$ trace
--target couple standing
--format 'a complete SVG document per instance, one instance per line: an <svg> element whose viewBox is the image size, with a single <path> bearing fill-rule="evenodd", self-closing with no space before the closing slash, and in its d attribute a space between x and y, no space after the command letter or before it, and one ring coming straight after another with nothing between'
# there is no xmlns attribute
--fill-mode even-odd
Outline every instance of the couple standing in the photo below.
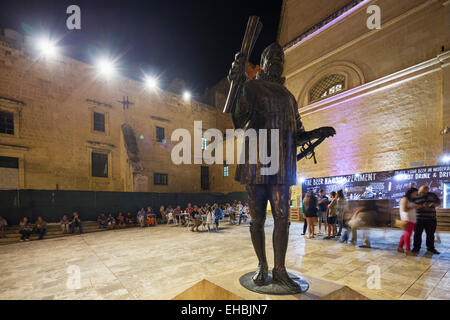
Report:
<svg viewBox="0 0 450 320"><path fill-rule="evenodd" d="M426 233L426 241L427 251L433 254L439 254L434 245L435 233L437 224L436 211L436 206L440 206L440 200L437 195L429 191L428 186L423 186L418 190L413 187L407 190L400 203L400 216L401 220L406 222L406 224L403 235L401 237L397 250L400 252L404 252L408 255L413 255L418 253L421 246L423 229ZM410 246L411 236L414 231L414 241L412 251ZM403 248L405 245L405 251Z"/></svg>

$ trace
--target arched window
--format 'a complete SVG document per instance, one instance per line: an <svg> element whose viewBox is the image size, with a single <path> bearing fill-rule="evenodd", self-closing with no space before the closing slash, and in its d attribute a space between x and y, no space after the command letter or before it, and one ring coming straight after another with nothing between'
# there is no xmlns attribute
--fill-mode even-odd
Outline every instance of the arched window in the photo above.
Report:
<svg viewBox="0 0 450 320"><path fill-rule="evenodd" d="M309 102L311 103L326 98L335 94L343 90L345 86L345 76L340 74L334 74L327 76L321 80L315 85L312 88L309 92Z"/></svg>

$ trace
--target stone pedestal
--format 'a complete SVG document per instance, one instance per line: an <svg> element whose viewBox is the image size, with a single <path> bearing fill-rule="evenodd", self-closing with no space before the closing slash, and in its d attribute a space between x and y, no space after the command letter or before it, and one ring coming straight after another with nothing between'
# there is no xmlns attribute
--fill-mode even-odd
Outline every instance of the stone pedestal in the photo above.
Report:
<svg viewBox="0 0 450 320"><path fill-rule="evenodd" d="M302 276L303 280L309 284L308 290L303 293L292 295L277 295L261 294L248 290L242 286L239 282L240 277L244 274L255 270L247 270L247 272L235 272L219 276L211 277L202 280L186 290L175 296L172 300L368 300L367 297L346 286L323 280Z"/></svg>

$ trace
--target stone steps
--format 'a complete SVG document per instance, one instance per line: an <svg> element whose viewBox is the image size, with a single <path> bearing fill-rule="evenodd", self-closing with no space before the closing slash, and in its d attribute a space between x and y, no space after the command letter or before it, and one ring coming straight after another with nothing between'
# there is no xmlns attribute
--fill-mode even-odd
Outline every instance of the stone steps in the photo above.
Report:
<svg viewBox="0 0 450 320"><path fill-rule="evenodd" d="M47 232L43 239L49 239L75 235L80 234L77 228L74 234L70 233L62 233L59 223L47 223ZM5 245L20 242L21 235L18 231L18 226L12 226L8 227L5 233L7 238L0 238L0 245ZM83 224L83 233L101 232L111 230L107 228L98 228L97 222L93 221L84 221ZM37 240L40 235L33 233L30 237L31 240ZM137 227L137 225L133 226L128 226L125 228L130 228ZM118 229L117 227L114 229Z"/></svg>

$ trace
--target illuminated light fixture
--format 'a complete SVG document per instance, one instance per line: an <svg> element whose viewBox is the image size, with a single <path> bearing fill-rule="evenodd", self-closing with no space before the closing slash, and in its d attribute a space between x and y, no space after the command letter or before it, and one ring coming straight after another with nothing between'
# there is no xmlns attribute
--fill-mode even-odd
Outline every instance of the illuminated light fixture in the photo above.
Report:
<svg viewBox="0 0 450 320"><path fill-rule="evenodd" d="M449 154L445 154L441 156L440 161L441 163L446 164L450 163L450 156Z"/></svg>
<svg viewBox="0 0 450 320"><path fill-rule="evenodd" d="M116 72L115 67L113 62L107 59L103 58L104 59L100 59L97 63L97 69L99 73L103 76L108 77L112 77L115 73Z"/></svg>
<svg viewBox="0 0 450 320"><path fill-rule="evenodd" d="M145 80L145 86L149 89L156 89L158 86L158 82L156 78L152 77L146 77Z"/></svg>
<svg viewBox="0 0 450 320"><path fill-rule="evenodd" d="M354 176L357 178L359 178L361 175L358 173L357 172Z"/></svg>
<svg viewBox="0 0 450 320"><path fill-rule="evenodd" d="M306 180L306 178L304 177L299 177L299 180L302 185Z"/></svg>
<svg viewBox="0 0 450 320"><path fill-rule="evenodd" d="M341 185L345 185L347 183L347 179L343 177L339 177L341 178L338 178L336 182Z"/></svg>
<svg viewBox="0 0 450 320"><path fill-rule="evenodd" d="M191 93L189 91L185 91L183 94L183 99L187 101L191 99Z"/></svg>
<svg viewBox="0 0 450 320"><path fill-rule="evenodd" d="M55 58L58 54L58 49L55 43L56 42L53 42L49 39L45 37L38 39L36 44L37 48L42 56L46 58Z"/></svg>

